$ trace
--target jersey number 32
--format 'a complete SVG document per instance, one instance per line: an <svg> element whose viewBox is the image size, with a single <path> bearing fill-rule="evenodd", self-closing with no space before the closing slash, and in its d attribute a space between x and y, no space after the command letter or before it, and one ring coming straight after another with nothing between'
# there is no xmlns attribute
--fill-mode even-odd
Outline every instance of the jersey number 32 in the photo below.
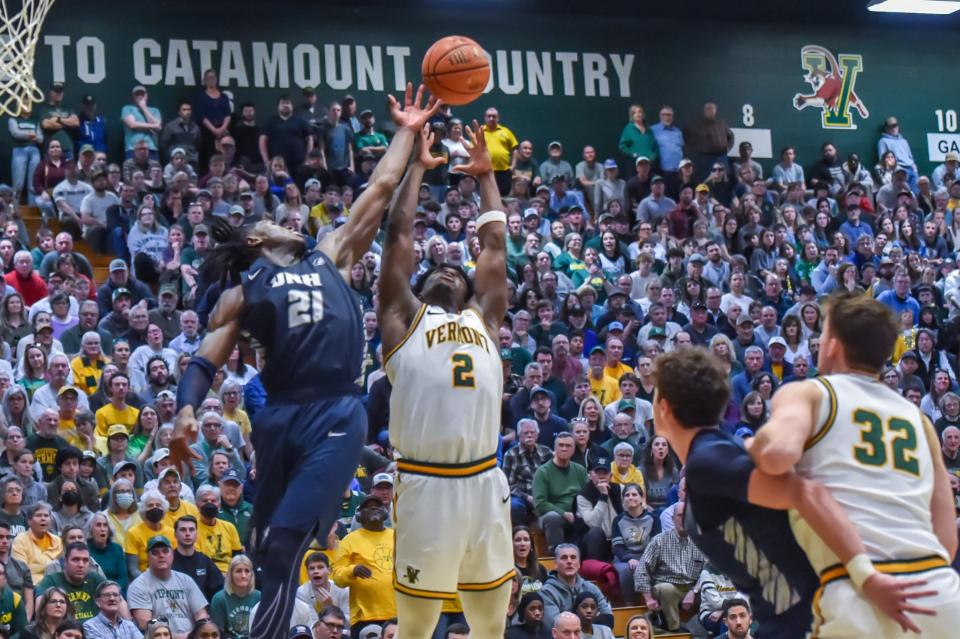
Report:
<svg viewBox="0 0 960 639"><path fill-rule="evenodd" d="M854 422L861 426L861 442L853 448L855 459L862 464L870 466L884 466L891 460L894 469L914 475L919 475L919 465L916 455L918 443L915 426L907 420L895 417L889 418L885 426L880 416L870 410L858 409L853 414ZM888 441L887 433L894 435Z"/></svg>

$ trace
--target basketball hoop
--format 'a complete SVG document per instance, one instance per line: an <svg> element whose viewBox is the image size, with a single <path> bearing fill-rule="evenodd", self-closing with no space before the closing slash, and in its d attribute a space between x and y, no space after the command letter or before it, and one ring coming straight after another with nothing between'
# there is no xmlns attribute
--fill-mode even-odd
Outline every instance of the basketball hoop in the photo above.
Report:
<svg viewBox="0 0 960 639"><path fill-rule="evenodd" d="M33 75L36 48L42 25L55 0L0 0L0 114L18 115L20 111L44 100L44 95L37 85Z"/></svg>

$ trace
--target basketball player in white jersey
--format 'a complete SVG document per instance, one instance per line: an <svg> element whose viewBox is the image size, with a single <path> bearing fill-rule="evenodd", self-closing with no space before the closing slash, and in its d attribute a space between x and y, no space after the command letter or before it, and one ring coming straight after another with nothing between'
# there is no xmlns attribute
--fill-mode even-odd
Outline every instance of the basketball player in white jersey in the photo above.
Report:
<svg viewBox="0 0 960 639"><path fill-rule="evenodd" d="M412 291L409 283L414 267L413 229L417 196L424 171L443 162L428 153L434 136L422 132L416 161L409 168L387 221L387 232L379 283L379 319L386 372L393 387L390 404L390 441L398 453L395 518L396 541L395 582L399 628L404 639L428 639L434 631L444 600L460 599L472 635L481 639L500 639L503 634L513 571L508 482L495 462L501 421L502 371L497 334L507 309L505 216L483 137L476 122L466 132L472 145L469 163L453 170L475 176L480 186L482 210L476 225L481 247L473 280L460 267L440 265L422 274Z"/></svg>
<svg viewBox="0 0 960 639"><path fill-rule="evenodd" d="M820 588L814 598L815 625L811 636L826 639L845 637L893 638L909 636L898 624L877 612L859 593L863 582L875 571L904 576L916 590L902 599L901 611L908 612L925 637L955 637L960 630L960 580L950 564L957 550L957 523L951 489L932 425L919 409L877 379L894 346L899 328L889 308L866 296L834 297L827 302L818 369L827 376L783 386L774 396L771 418L758 432L749 450L761 471L776 475L795 469L801 475L822 483L846 510L867 549L843 565L803 521L791 513L791 523L799 543L820 576ZM908 602L923 593L929 595L919 601L924 607Z"/></svg>

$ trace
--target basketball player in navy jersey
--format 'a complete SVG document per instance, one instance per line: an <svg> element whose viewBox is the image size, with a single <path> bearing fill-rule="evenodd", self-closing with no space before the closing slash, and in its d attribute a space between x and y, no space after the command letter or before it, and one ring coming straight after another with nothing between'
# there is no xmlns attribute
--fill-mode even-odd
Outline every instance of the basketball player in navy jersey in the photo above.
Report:
<svg viewBox="0 0 960 639"><path fill-rule="evenodd" d="M712 355L700 349L685 348L657 357L654 414L658 432L667 438L685 466L687 504L685 526L696 546L749 597L759 627L758 638L799 639L806 636L812 621L811 609L819 580L791 530L787 509L796 510L843 563L864 552L864 544L848 516L823 485L802 478L796 473L772 476L757 470L742 441L722 432L716 424L730 398L728 379ZM930 610L913 605L910 600L932 594L915 590L925 583L921 580L896 581L892 576L876 572L863 583L863 594L874 606L908 630L919 631L906 613L932 614Z"/></svg>
<svg viewBox="0 0 960 639"><path fill-rule="evenodd" d="M237 229L218 219L211 232L217 244L205 261L210 281L219 281L225 289L211 314L207 334L179 384L176 430L171 446L177 462L190 459L189 442L197 436L195 409L207 395L216 370L226 362L241 332L248 332L265 350L265 363L260 376L268 395L267 405L255 416L252 438L255 449L258 491L254 503L255 521L251 544L261 572L262 603L250 630L252 639L286 638L298 580L300 558L318 530L327 531L338 514L342 494L356 470L366 433L366 421L357 381L361 377L364 343L360 302L348 285L351 269L371 246L383 214L407 166L416 135L440 106L435 98L422 108L423 86L412 98L412 86L408 84L403 108L391 95L387 102L398 132L344 225L322 239L314 251L307 251L303 236L268 221Z"/></svg>

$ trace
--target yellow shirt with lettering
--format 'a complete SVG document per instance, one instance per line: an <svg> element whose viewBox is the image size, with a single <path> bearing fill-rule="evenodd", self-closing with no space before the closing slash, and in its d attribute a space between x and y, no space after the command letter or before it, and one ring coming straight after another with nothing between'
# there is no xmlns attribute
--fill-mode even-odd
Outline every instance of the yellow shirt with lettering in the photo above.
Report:
<svg viewBox="0 0 960 639"><path fill-rule="evenodd" d="M386 528L382 531L370 531L362 528L348 534L340 543L335 559L331 567L333 580L338 586L350 588L350 624L367 621L390 619L396 616L396 602L393 582L394 562L394 529ZM361 579L353 575L354 567L360 564L369 567L373 575L369 578Z"/></svg>
<svg viewBox="0 0 960 639"><path fill-rule="evenodd" d="M127 531L124 545L124 552L128 555L134 555L138 557L139 569L142 571L146 570L148 565L147 550L147 544L150 539L157 535L163 535L170 541L173 548L175 549L177 545L173 527L162 521L160 530L155 530L149 527L146 522L142 522L132 527Z"/></svg>
<svg viewBox="0 0 960 639"><path fill-rule="evenodd" d="M234 555L243 551L237 530L232 523L216 518L213 525L207 525L202 519L198 518L198 532L196 546L199 551L207 555L218 567L223 574L228 571L231 560Z"/></svg>
<svg viewBox="0 0 960 639"><path fill-rule="evenodd" d="M603 406L620 399L621 395L618 380L605 374L600 379L596 379L591 375L589 379L591 387L591 394L597 398Z"/></svg>

